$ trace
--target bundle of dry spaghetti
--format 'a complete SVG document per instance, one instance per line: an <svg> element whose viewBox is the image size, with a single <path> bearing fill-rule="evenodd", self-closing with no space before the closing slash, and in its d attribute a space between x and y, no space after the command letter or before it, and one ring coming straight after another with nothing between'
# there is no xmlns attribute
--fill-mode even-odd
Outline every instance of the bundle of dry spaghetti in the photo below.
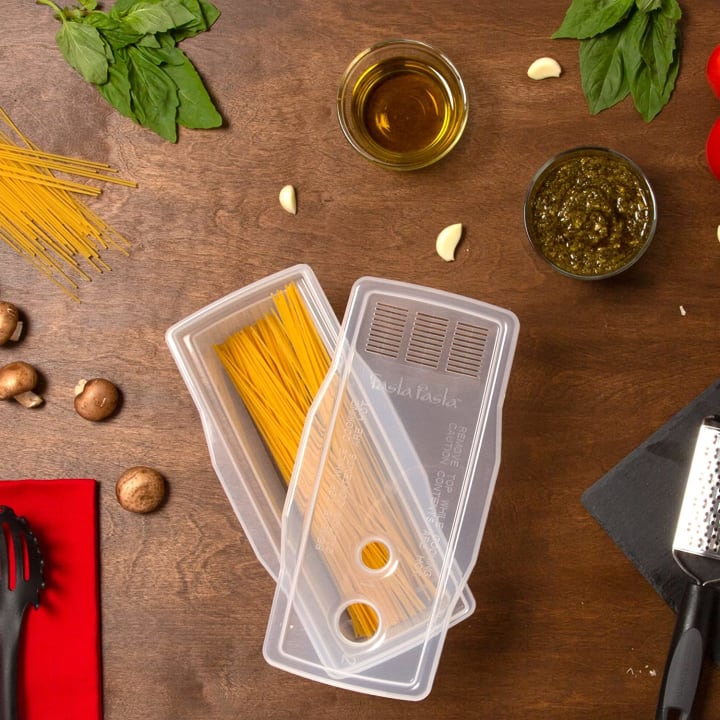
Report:
<svg viewBox="0 0 720 720"><path fill-rule="evenodd" d="M115 169L105 164L44 152L20 131L1 107L0 118L7 130L0 129L0 238L77 301L78 279L89 281L91 277L85 268L101 273L110 269L101 256L102 251L112 248L128 255L129 242L76 197L76 195L97 196L102 192L99 187L63 176L72 176L133 187L137 183L117 177Z"/></svg>
<svg viewBox="0 0 720 720"><path fill-rule="evenodd" d="M328 458L315 502L311 532L316 545L322 548L336 583L345 598L363 597L355 573L348 571L347 549L361 547L361 563L372 571L384 570L390 561L388 544L393 548L394 558L401 559L373 599L374 607L363 602L350 603L346 610L355 638L370 638L377 632L380 614L388 625L399 624L423 610L432 596L432 581L417 571L412 538L404 521L399 499L380 489L385 485L381 462L366 436L356 434L362 419L356 417L357 409L350 404L342 407L336 434L329 442ZM289 483L307 413L330 366L330 358L295 283L273 297L275 307L258 321L233 334L214 349L259 430L285 482ZM308 508L316 477L300 477L296 491L302 495L296 500ZM323 440L314 441L311 434L305 452L306 465L314 466L322 451ZM365 527L372 524L374 537L384 539L367 541Z"/></svg>

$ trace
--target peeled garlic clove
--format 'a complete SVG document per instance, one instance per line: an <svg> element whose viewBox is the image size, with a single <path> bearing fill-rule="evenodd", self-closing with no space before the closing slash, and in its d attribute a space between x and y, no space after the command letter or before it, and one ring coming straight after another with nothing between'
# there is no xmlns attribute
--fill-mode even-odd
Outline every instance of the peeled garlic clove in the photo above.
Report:
<svg viewBox="0 0 720 720"><path fill-rule="evenodd" d="M536 80L540 80L552 77L558 77L561 75L562 69L558 62L554 59L550 57L541 57L534 61L530 66L527 73L529 78Z"/></svg>
<svg viewBox="0 0 720 720"><path fill-rule="evenodd" d="M289 213L295 215L297 212L296 191L292 185L286 185L280 190L279 197L280 206Z"/></svg>
<svg viewBox="0 0 720 720"><path fill-rule="evenodd" d="M445 227L438 235L436 241L436 250L439 256L447 262L455 260L454 256L455 250L462 236L463 228L462 223L457 223Z"/></svg>

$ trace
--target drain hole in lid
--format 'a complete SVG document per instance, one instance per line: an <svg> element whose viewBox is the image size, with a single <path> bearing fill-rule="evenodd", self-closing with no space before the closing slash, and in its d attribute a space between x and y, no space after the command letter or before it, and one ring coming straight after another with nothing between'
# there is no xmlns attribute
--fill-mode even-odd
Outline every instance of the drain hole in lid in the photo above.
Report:
<svg viewBox="0 0 720 720"><path fill-rule="evenodd" d="M374 540L367 543L361 548L360 555L361 563L366 569L374 571L384 570L390 563L391 555L389 547L383 542L379 540Z"/></svg>
<svg viewBox="0 0 720 720"><path fill-rule="evenodd" d="M341 612L338 619L338 628L341 635L347 640L354 643L362 643L371 640L379 632L380 620L377 611L370 604L363 602L354 602L346 606Z"/></svg>

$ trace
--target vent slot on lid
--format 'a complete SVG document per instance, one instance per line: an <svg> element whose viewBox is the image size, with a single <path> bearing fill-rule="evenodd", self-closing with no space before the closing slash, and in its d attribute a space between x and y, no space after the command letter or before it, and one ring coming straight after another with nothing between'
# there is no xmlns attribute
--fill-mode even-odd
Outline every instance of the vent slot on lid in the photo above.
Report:
<svg viewBox="0 0 720 720"><path fill-rule="evenodd" d="M375 307L374 313L366 344L366 351L396 359L400 357L408 314L408 309L379 302Z"/></svg>
<svg viewBox="0 0 720 720"><path fill-rule="evenodd" d="M458 322L455 329L448 355L446 368L448 372L464 375L476 378L480 376L483 359L488 339L488 330L483 327L463 322Z"/></svg>
<svg viewBox="0 0 720 720"><path fill-rule="evenodd" d="M408 362L436 369L440 367L449 325L449 319L418 312L415 316L405 358Z"/></svg>

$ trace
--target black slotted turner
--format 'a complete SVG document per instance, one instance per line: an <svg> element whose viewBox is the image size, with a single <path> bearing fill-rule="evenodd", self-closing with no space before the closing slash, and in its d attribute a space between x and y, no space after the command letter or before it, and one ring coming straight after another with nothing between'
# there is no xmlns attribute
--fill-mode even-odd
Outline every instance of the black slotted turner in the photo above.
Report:
<svg viewBox="0 0 720 720"><path fill-rule="evenodd" d="M28 604L38 608L40 590L44 587L43 574L43 560L38 543L25 518L18 517L10 507L0 505L0 693L0 720L17 720L17 656L20 634Z"/></svg>

